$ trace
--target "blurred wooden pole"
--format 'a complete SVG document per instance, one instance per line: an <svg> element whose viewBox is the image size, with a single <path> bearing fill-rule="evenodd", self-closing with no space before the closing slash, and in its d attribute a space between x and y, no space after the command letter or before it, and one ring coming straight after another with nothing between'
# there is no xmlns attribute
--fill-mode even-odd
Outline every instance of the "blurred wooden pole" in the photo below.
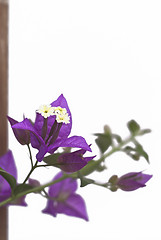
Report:
<svg viewBox="0 0 161 240"><path fill-rule="evenodd" d="M0 156L6 153L8 146L8 138L7 125L7 121L6 117L8 108L8 0L0 0ZM8 238L8 208L6 207L1 207L0 210L0 240L7 240Z"/></svg>

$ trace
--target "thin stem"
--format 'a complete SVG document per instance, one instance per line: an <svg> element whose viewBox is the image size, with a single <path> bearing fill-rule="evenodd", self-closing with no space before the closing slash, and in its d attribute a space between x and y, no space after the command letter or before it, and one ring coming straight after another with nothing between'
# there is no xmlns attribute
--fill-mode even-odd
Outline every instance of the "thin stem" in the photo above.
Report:
<svg viewBox="0 0 161 240"><path fill-rule="evenodd" d="M34 166L33 166L25 179L23 183L24 185L26 183L30 176L37 166L38 162L37 160Z"/></svg>
<svg viewBox="0 0 161 240"><path fill-rule="evenodd" d="M92 184L99 186L104 187L108 189L109 189L109 184L107 183L99 183L94 181Z"/></svg>
<svg viewBox="0 0 161 240"><path fill-rule="evenodd" d="M134 141L135 137L134 135L133 135L129 137L123 141L117 146L112 148L110 152L109 150L109 152L105 154L100 158L101 162L105 160L104 159L108 157L115 152L120 151L122 147L126 145L128 143Z"/></svg>
<svg viewBox="0 0 161 240"><path fill-rule="evenodd" d="M48 119L46 118L44 118L44 123L43 124L42 131L41 135L43 139L45 139L47 131L47 125Z"/></svg>
<svg viewBox="0 0 161 240"><path fill-rule="evenodd" d="M53 125L52 126L50 131L48 137L45 142L47 144L48 141L53 134L54 136L55 131L56 133L57 125L57 121L55 120Z"/></svg>
<svg viewBox="0 0 161 240"><path fill-rule="evenodd" d="M27 144L28 150L29 150L29 154L31 162L31 168L33 168L33 162L31 150L29 144Z"/></svg>
<svg viewBox="0 0 161 240"><path fill-rule="evenodd" d="M44 188L42 191L44 194L45 195L41 194L41 195L46 198L49 198L49 196L47 192L46 192Z"/></svg>
<svg viewBox="0 0 161 240"><path fill-rule="evenodd" d="M52 136L50 140L49 141L49 145L53 144L57 138L59 134L59 132L61 128L63 123L58 123L57 128L53 136L53 138Z"/></svg>

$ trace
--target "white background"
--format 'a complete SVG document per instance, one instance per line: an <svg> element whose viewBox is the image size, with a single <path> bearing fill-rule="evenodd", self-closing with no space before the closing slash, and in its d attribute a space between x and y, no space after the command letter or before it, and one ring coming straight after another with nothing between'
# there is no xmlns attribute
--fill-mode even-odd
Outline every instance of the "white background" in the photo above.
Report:
<svg viewBox="0 0 161 240"><path fill-rule="evenodd" d="M161 1L137 0L133 1L117 0L83 0L79 1L75 0L10 0L10 27L9 98L9 115L19 121L23 120L23 113L27 117L34 119L36 109L42 104L52 103L62 92L67 99L73 118L73 126L71 135L81 135L85 137L88 143L92 143L93 153L99 155L92 133L102 132L104 124L108 124L114 132L126 137L128 133L126 126L127 121L134 118L144 128L152 128L152 133L139 139L150 156L150 165L143 159L139 162L133 161L123 154L117 154L106 161L109 170L101 175L95 175L100 180L106 180L113 174L121 175L127 172L145 170L145 172L154 175L145 188L132 192L124 192L120 191L113 193L95 186L88 186L77 191L85 198L90 221L86 222L80 219L60 215L56 218L40 213L47 203L37 195L31 195L27 197L28 208L11 207L9 217L9 240L46 239L50 240L57 239L75 240L90 239L95 240L99 239L104 240L161 240L160 222L161 210L160 206L161 198L161 109L160 105L161 99L160 88L161 76ZM23 180L30 168L30 163L26 146L22 147L15 139L11 130L9 146L13 150L19 173L19 182ZM31 176L39 179L43 183L51 179L58 172L54 169L38 170Z"/></svg>

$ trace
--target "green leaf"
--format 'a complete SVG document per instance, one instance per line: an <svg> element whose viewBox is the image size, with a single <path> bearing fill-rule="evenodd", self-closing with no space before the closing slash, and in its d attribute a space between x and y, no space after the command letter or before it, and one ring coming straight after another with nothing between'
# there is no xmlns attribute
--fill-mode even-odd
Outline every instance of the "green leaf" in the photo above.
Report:
<svg viewBox="0 0 161 240"><path fill-rule="evenodd" d="M148 155L143 148L142 145L135 140L132 142L135 144L135 148L134 148L130 146L127 146L122 150L134 160L138 161L140 158L140 157L144 157L149 164L149 157Z"/></svg>
<svg viewBox="0 0 161 240"><path fill-rule="evenodd" d="M137 153L133 154L130 154L130 156L131 156L133 160L138 161L140 159L140 155Z"/></svg>
<svg viewBox="0 0 161 240"><path fill-rule="evenodd" d="M51 166L55 166L57 163L57 161L58 157L63 153L57 153L44 157L43 161L49 165Z"/></svg>
<svg viewBox="0 0 161 240"><path fill-rule="evenodd" d="M107 167L103 164L99 164L95 170L98 172L101 172L107 169Z"/></svg>
<svg viewBox="0 0 161 240"><path fill-rule="evenodd" d="M81 179L81 183L80 187L84 187L90 184L94 183L94 180L86 178L81 178L80 181Z"/></svg>
<svg viewBox="0 0 161 240"><path fill-rule="evenodd" d="M11 188L12 192L13 192L17 185L16 180L13 176L1 168L0 169L0 174L9 184Z"/></svg>
<svg viewBox="0 0 161 240"><path fill-rule="evenodd" d="M24 192L33 188L34 187L28 184L21 184L17 185L17 186L14 191L15 196L16 195L20 193Z"/></svg>
<svg viewBox="0 0 161 240"><path fill-rule="evenodd" d="M79 171L81 175L82 176L86 176L90 174L98 169L99 169L99 167L101 163L100 161L91 160L91 162L90 160L86 166L85 166L80 170Z"/></svg>
<svg viewBox="0 0 161 240"><path fill-rule="evenodd" d="M106 133L107 134L101 134L97 133L99 134L94 134L99 138L95 138L97 139L95 140L97 145L99 148L102 154L112 145L112 139L111 135Z"/></svg>
<svg viewBox="0 0 161 240"><path fill-rule="evenodd" d="M140 156L144 157L147 161L149 164L149 156L148 155L144 150L142 146L142 145L137 142L135 143L136 147L136 151Z"/></svg>
<svg viewBox="0 0 161 240"><path fill-rule="evenodd" d="M112 134L112 138L115 139L116 139L117 142L120 143L122 142L122 140L121 136L120 136L116 134Z"/></svg>
<svg viewBox="0 0 161 240"><path fill-rule="evenodd" d="M130 146L127 146L122 150L128 154L132 153L130 152L135 152L135 148L134 148Z"/></svg>
<svg viewBox="0 0 161 240"><path fill-rule="evenodd" d="M149 129L142 129L139 134L140 135L142 135L150 133L152 131Z"/></svg>
<svg viewBox="0 0 161 240"><path fill-rule="evenodd" d="M132 135L136 135L140 130L140 126L139 125L135 120L132 120L128 122L127 125L128 128Z"/></svg>

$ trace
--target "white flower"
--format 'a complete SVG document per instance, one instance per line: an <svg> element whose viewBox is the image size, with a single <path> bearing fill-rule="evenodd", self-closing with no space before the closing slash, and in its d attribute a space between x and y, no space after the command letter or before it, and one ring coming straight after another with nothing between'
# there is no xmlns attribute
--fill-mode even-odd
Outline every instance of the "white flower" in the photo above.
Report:
<svg viewBox="0 0 161 240"><path fill-rule="evenodd" d="M70 117L67 112L66 108L61 108L59 105L58 107L54 107L54 112L56 116L56 121L59 123L63 123L67 124L70 123Z"/></svg>
<svg viewBox="0 0 161 240"><path fill-rule="evenodd" d="M41 105L37 111L35 111L39 113L45 118L47 118L56 114L54 112L54 107L51 107L51 105Z"/></svg>

